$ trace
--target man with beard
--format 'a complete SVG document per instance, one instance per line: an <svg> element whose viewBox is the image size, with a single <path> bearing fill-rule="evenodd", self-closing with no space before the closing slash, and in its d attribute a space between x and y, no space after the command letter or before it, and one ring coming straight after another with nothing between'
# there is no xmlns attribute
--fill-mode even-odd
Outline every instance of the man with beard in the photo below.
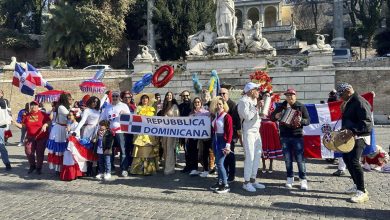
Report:
<svg viewBox="0 0 390 220"><path fill-rule="evenodd" d="M189 115L191 111L191 104L190 93L188 90L184 90L181 94L182 102L178 107L179 108L180 116L189 116ZM190 170L187 165L188 157L188 155L186 147L186 139L184 138L180 138L179 141L180 145L184 147L185 153L186 166L185 167L182 171L183 173L190 172ZM190 175L198 175L198 173L193 173Z"/></svg>

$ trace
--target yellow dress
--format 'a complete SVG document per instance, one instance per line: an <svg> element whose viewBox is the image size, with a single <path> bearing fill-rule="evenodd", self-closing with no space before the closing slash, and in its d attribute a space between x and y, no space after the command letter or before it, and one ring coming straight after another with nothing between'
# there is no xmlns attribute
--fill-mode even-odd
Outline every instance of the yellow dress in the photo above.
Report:
<svg viewBox="0 0 390 220"><path fill-rule="evenodd" d="M130 174L143 175L151 175L157 172L158 166L159 149L156 144L155 137L147 135L136 135L134 139L134 148L132 153L133 159L130 170ZM154 116L155 109L150 106L138 106L137 109L137 114L145 116Z"/></svg>

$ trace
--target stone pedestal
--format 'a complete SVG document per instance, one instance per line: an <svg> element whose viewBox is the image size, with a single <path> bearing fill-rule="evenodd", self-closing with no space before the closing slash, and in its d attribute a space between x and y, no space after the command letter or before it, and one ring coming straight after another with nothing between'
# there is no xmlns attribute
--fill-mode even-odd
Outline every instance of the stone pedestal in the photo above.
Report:
<svg viewBox="0 0 390 220"><path fill-rule="evenodd" d="M318 50L320 51L311 51L308 56L309 56L309 66L333 66L332 58L333 54L333 51L324 51Z"/></svg>
<svg viewBox="0 0 390 220"><path fill-rule="evenodd" d="M135 73L146 73L153 72L154 68L154 63L148 59L149 60L141 60L135 61L133 62L134 70Z"/></svg>

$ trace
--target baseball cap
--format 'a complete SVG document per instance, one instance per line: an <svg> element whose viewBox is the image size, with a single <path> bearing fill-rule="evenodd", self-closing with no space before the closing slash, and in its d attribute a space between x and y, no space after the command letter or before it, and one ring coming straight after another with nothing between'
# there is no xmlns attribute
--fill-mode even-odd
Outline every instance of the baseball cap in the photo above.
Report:
<svg viewBox="0 0 390 220"><path fill-rule="evenodd" d="M296 94L296 90L292 88L288 88L287 91L284 92L284 95L289 94L297 95Z"/></svg>
<svg viewBox="0 0 390 220"><path fill-rule="evenodd" d="M341 83L337 85L337 90L336 88L337 92L338 97L339 96L344 92L350 89L352 89L352 86L348 83Z"/></svg>
<svg viewBox="0 0 390 220"><path fill-rule="evenodd" d="M258 84L256 84L252 82L248 82L245 86L244 89L244 93L246 93L251 90L260 87L260 85Z"/></svg>

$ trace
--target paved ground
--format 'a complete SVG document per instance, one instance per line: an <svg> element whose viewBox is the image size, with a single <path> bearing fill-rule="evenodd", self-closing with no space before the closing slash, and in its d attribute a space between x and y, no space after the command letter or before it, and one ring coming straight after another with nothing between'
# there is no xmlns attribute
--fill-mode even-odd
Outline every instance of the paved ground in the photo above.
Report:
<svg viewBox="0 0 390 220"><path fill-rule="evenodd" d="M2 163L0 165L0 219L105 219L109 218L128 219L299 219L390 219L390 186L389 175L375 172L365 173L367 187L370 194L370 201L365 204L352 204L346 201L350 197L341 192L351 183L350 177L334 177L330 175L337 167L322 160L309 160L307 166L310 190L306 192L299 190L298 186L291 190L284 188L285 177L284 166L281 161L276 161L274 174L259 174L261 181L266 184L267 189L253 193L247 193L241 189L243 159L241 147L237 153L239 158L237 182L233 183L231 193L219 195L208 190L209 186L215 183L215 176L204 179L199 177L190 177L179 172L172 176L165 176L160 173L150 177L135 176L124 178L115 177L113 181L105 183L86 178L70 182L59 181L46 167L43 174L39 176L35 174L27 175L28 164L22 147L12 145L8 147L13 167L12 172L6 172ZM390 143L390 128L377 128L377 143L387 148ZM16 142L16 137L9 142ZM15 136L20 135L14 131Z"/></svg>

